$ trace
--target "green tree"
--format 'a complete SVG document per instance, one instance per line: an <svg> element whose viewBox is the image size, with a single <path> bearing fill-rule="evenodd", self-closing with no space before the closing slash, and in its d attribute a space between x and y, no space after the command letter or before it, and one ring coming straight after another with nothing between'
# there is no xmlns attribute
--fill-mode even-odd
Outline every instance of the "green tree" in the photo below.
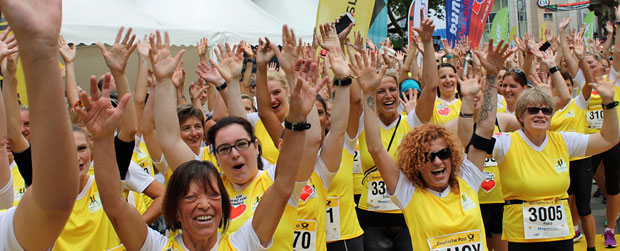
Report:
<svg viewBox="0 0 620 251"><path fill-rule="evenodd" d="M406 38L406 27L402 27L397 23L402 20L407 18L410 5L412 1L410 0L388 0L387 11L390 22L388 25L388 29L392 28L401 38ZM428 0L429 5L429 9L434 10L437 14L437 18L443 18L443 14L440 10L441 7L445 6L445 0Z"/></svg>

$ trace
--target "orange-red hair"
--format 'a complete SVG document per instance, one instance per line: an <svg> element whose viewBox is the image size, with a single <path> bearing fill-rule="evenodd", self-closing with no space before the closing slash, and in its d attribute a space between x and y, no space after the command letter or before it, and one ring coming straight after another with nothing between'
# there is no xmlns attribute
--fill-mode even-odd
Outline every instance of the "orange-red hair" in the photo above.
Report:
<svg viewBox="0 0 620 251"><path fill-rule="evenodd" d="M409 132L402 140L399 146L397 154L397 161L399 168L416 187L423 189L429 187L422 177L421 172L425 165L425 155L432 141L436 139L444 139L451 153L450 159L452 164L451 171L448 182L453 192L459 193L458 181L456 177L460 172L460 167L463 161L463 148L454 134L442 126L436 125L422 125Z"/></svg>

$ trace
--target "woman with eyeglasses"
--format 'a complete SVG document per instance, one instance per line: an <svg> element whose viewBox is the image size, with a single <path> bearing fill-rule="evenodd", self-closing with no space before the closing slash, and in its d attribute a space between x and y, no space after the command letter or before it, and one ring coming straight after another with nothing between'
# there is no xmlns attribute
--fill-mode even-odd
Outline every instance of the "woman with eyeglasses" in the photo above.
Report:
<svg viewBox="0 0 620 251"><path fill-rule="evenodd" d="M568 209L569 165L569 157L580 157L599 153L609 149L618 143L618 118L616 107L618 103L614 101L614 86L608 82L603 81L591 84L600 95L603 101L605 118L601 132L588 135L571 132L557 132L549 131L551 118L555 109L553 97L545 91L537 87L524 91L520 96L516 105L515 114L523 129L498 136L492 155L498 164L501 176L511 178L502 180L502 190L506 204L503 219L503 238L509 242L509 250L573 250L573 240L572 220Z"/></svg>
<svg viewBox="0 0 620 251"><path fill-rule="evenodd" d="M495 80L499 68L510 53L506 53L508 46L501 47L501 42L495 50L490 44L488 53L483 64L489 75L485 78L488 82L484 91L485 100L482 105L480 119L477 125L466 159L463 154L463 148L457 137L445 127L436 125L423 125L415 128L405 136L398 148L397 162L392 157L381 142L383 140L376 117L372 93L378 81L364 82L362 86L365 100L364 115L367 147L381 174L394 201L403 212L410 234L413 250L487 250L485 232L480 211L477 191L484 179L482 170L486 152L491 150L492 146L491 136L495 122L497 88ZM467 88L467 105L462 107L473 111L473 95L482 85L476 77L462 82ZM471 120L471 117L460 117L459 120ZM476 52L481 57L482 53Z"/></svg>

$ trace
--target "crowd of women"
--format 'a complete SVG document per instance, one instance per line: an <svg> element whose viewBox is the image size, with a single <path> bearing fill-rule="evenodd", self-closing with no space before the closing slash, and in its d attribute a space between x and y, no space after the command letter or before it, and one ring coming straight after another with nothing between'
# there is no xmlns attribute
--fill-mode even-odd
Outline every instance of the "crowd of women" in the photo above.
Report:
<svg viewBox="0 0 620 251"><path fill-rule="evenodd" d="M208 46L206 38L196 44L201 62L194 70L198 78L189 85L190 99L185 98L184 49L172 56L168 33L157 31L138 40L132 30L121 28L112 47L98 44L110 73L90 79L89 93L78 86L75 75L76 45L71 46L60 36L62 0L0 0L0 8L11 26L0 35L0 55L3 79L0 100L0 208L0 244L3 250L507 250L573 250L573 240L585 234L588 250L595 250L595 223L589 206L593 177L607 199L607 227L604 235L606 248L616 247L614 230L620 206L620 156L618 111L620 66L620 38L612 46L613 34L620 35L620 22L606 24L607 41L584 41L583 31L566 30L571 19L562 20L557 35L548 34L538 42L527 32L511 49L506 41L492 41L473 49L465 36L455 45L444 40L444 50L436 51L432 42L433 20L423 17L414 43L396 52L388 39L378 47L349 28L337 33L334 22L318 26L312 43L304 43L284 24L281 43L260 37L257 47L246 44ZM17 60L23 65L29 106L20 106L17 94ZM132 53L139 57L136 83L130 85L125 68ZM207 58L208 50L213 49L215 57ZM59 70L59 53L65 66Z"/></svg>

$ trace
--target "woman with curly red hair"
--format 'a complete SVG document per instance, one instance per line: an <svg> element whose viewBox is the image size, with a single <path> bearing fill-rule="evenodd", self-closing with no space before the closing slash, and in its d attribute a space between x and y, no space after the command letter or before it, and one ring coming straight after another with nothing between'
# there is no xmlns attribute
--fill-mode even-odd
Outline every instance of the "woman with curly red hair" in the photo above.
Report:
<svg viewBox="0 0 620 251"><path fill-rule="evenodd" d="M484 179L482 169L486 153L491 152L493 144L491 138L495 120L497 89L495 79L500 67L508 56L507 46L502 46L503 40L495 49L490 41L489 50L482 62L487 71L487 84L484 91L484 101L480 117L470 143L468 156L464 159L463 149L457 137L444 127L436 125L423 125L415 128L403 138L398 149L396 163L383 146L375 110L374 90L380 81L380 74L376 74L376 78L361 84L364 94L364 119L367 147L382 176L395 204L402 210L409 228L413 250L446 250L459 249L486 250L485 234L479 207L477 190ZM462 106L462 109L474 109L470 106ZM467 116L460 116L460 119L472 119ZM475 52L482 59L482 52ZM475 79L470 84L477 84Z"/></svg>

